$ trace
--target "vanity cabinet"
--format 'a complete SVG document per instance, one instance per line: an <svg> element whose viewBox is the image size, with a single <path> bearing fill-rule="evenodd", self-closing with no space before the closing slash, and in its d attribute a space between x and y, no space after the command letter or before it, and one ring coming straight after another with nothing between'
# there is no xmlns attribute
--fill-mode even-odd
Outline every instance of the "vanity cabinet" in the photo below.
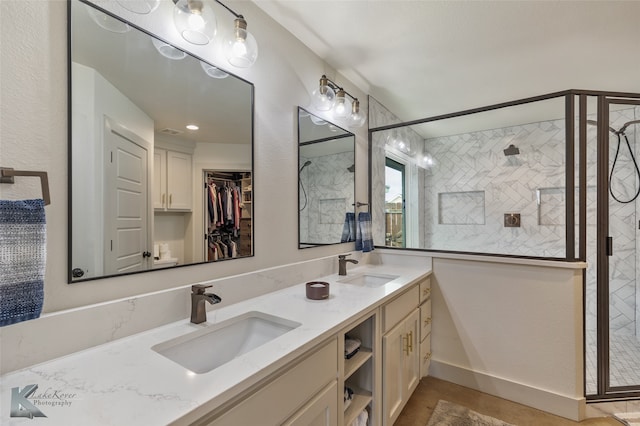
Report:
<svg viewBox="0 0 640 426"><path fill-rule="evenodd" d="M156 148L154 151L154 174L153 197L153 206L156 211L192 211L192 155L187 153L164 149Z"/></svg>
<svg viewBox="0 0 640 426"><path fill-rule="evenodd" d="M193 424L198 425L223 426L254 425L309 425L338 426L337 402L338 348L337 338L333 339L311 350L296 365L281 373L277 373L266 383L238 396L237 403L221 412L213 412Z"/></svg>
<svg viewBox="0 0 640 426"><path fill-rule="evenodd" d="M397 298L382 307L383 323L382 350L383 362L382 373L383 425L392 425L395 421L418 384L420 377L420 355L419 351L420 335L420 289L418 283Z"/></svg>

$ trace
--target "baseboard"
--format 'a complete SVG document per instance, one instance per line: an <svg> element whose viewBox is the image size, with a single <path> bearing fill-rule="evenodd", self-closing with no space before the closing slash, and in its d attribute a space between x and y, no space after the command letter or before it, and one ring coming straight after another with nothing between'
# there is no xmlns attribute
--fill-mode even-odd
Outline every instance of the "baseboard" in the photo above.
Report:
<svg viewBox="0 0 640 426"><path fill-rule="evenodd" d="M432 359L429 370L429 375L433 377L454 383L492 395L525 405L556 415L575 421L580 421L585 418L586 401L584 397L575 398L545 390L491 375L486 373L478 372L436 360Z"/></svg>

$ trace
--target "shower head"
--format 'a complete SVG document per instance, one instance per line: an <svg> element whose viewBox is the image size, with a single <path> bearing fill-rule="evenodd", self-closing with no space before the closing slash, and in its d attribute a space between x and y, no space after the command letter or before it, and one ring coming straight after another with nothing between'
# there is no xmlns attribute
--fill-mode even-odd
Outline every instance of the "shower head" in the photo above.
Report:
<svg viewBox="0 0 640 426"><path fill-rule="evenodd" d="M355 171L355 164L351 165L351 166L347 168L348 171L352 173Z"/></svg>
<svg viewBox="0 0 640 426"><path fill-rule="evenodd" d="M302 165L303 166L299 169L299 173L306 167L312 164L312 162L308 160Z"/></svg>
<svg viewBox="0 0 640 426"><path fill-rule="evenodd" d="M518 148L513 144L509 145L506 149L503 150L505 156L510 156L517 155L520 153Z"/></svg>

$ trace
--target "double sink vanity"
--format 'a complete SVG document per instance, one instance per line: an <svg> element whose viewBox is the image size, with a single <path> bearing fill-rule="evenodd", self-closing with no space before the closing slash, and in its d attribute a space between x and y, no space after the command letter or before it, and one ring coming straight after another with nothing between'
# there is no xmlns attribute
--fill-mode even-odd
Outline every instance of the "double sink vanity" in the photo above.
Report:
<svg viewBox="0 0 640 426"><path fill-rule="evenodd" d="M31 397L35 401L41 393L66 394L58 406L38 405L47 418L34 417L35 423L58 424L209 424L214 425L267 424L316 424L349 425L367 406L370 425L392 424L421 377L427 374L430 356L430 267L386 264L350 266L347 276L334 274L317 278L329 284L330 296L323 300L309 300L305 294L305 282L226 306L224 300L208 313L206 322L194 324L189 318L4 375L2 388L5 395L13 388L37 384L38 388ZM348 360L345 356L345 335L362 341L360 350ZM347 407L343 397L346 386L355 392Z"/></svg>

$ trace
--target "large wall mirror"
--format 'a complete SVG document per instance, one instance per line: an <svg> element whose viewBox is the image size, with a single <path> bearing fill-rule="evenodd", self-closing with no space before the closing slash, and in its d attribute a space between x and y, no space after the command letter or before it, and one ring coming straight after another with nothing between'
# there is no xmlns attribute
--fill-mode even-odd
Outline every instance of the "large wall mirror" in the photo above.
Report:
<svg viewBox="0 0 640 426"><path fill-rule="evenodd" d="M253 85L218 68L84 1L69 0L70 140L69 282L252 256L253 120Z"/></svg>
<svg viewBox="0 0 640 426"><path fill-rule="evenodd" d="M355 138L353 134L329 122L314 115L303 108L298 108L299 159L299 248L304 248L355 241L354 215L355 161Z"/></svg>

